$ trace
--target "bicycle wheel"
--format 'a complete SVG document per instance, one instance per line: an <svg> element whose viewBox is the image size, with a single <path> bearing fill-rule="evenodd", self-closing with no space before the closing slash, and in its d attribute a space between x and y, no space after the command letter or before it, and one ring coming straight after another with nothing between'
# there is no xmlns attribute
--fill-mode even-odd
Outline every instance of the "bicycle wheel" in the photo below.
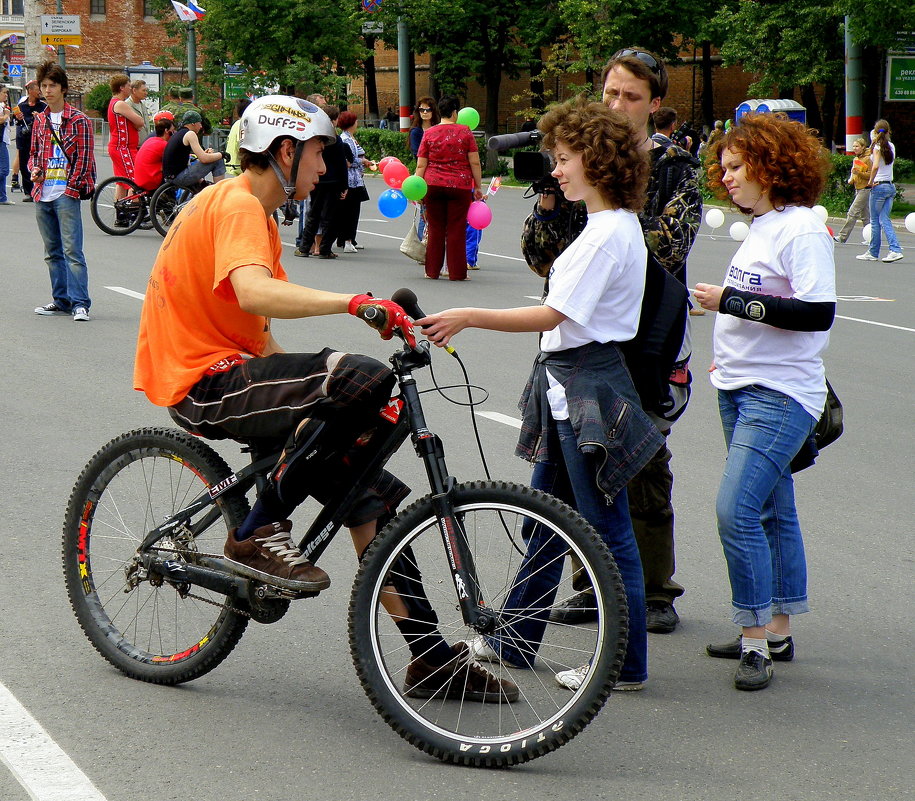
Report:
<svg viewBox="0 0 915 801"><path fill-rule="evenodd" d="M161 684L176 684L196 678L215 668L234 649L249 621L229 608L226 597L199 587L189 587L195 597L183 593L173 584L145 571L136 550L146 533L231 473L224 461L207 444L183 432L166 428L143 428L121 435L104 446L84 468L71 494L64 523L62 553L66 590L81 627L100 654L129 677ZM195 538L177 528L174 535L157 543L166 559L191 561L195 553L221 555L228 528L239 525L248 512L247 498L231 492L217 500L223 518Z"/></svg>
<svg viewBox="0 0 915 801"><path fill-rule="evenodd" d="M513 703L437 697L419 699L407 697L403 686L411 656L402 635L382 605L383 595L390 604L388 585L397 586L414 567L422 571L422 585L438 620L439 631L450 644L473 638L478 633L464 624L432 499L427 495L403 511L379 535L364 558L353 588L349 619L350 647L361 683L376 709L395 731L418 748L448 762L495 767L521 763L554 750L569 741L598 713L617 679L625 653L629 618L623 585L613 559L591 526L573 510L550 496L524 486L502 482L475 482L459 485L454 492L454 507L476 566L484 603L498 614L497 625L489 640L502 653L485 666L500 679L508 678L519 687L519 698ZM597 622L578 625L546 624L551 607L574 594L569 552L578 556L596 593ZM560 574L555 593L537 591L527 604L517 605L518 594L551 564ZM590 665L578 690L570 691L556 683L556 672ZM523 638L520 629L538 621L543 641ZM441 695L451 690L455 673L443 678ZM509 662L506 645L515 646L515 663Z"/></svg>
<svg viewBox="0 0 915 801"><path fill-rule="evenodd" d="M106 233L113 236L122 236L130 233L140 226L145 216L147 193L133 181L126 178L115 176L100 183L93 194L90 206L91 215L97 226ZM116 194L119 189L125 194L122 198L116 200Z"/></svg>
<svg viewBox="0 0 915 801"><path fill-rule="evenodd" d="M167 234L172 223L186 203L194 196L191 190L185 189L167 181L158 187L153 194L150 203L150 217L155 228L163 237Z"/></svg>

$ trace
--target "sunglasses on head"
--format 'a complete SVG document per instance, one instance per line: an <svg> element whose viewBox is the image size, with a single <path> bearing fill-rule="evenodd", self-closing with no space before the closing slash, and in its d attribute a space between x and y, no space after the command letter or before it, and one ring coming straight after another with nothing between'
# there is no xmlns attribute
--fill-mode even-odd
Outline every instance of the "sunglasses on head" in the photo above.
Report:
<svg viewBox="0 0 915 801"><path fill-rule="evenodd" d="M647 66L655 75L660 75L662 71L662 65L651 54L641 51L633 49L624 49L619 51L611 57L611 61L627 57L633 57L637 59Z"/></svg>

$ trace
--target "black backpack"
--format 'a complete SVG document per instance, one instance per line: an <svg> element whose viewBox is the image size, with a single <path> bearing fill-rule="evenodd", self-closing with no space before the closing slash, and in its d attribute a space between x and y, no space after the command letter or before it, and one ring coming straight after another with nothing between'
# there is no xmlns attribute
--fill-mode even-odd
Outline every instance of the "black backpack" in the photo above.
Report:
<svg viewBox="0 0 915 801"><path fill-rule="evenodd" d="M686 331L688 316L688 290L680 281L668 272L653 258L649 255L646 274L646 282L638 330L634 339L620 344L644 410L673 423L684 412L689 395L691 378L687 366L689 354L684 358L680 357ZM671 385L683 388L686 397L675 398Z"/></svg>

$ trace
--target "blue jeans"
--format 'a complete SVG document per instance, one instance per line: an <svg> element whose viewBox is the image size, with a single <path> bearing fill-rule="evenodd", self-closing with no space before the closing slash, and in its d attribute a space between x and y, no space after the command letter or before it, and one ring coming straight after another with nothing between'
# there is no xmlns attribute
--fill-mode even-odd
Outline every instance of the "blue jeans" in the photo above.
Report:
<svg viewBox="0 0 915 801"><path fill-rule="evenodd" d="M51 283L52 299L62 310L71 311L77 307L90 308L91 302L88 292L88 273L83 251L83 235L80 200L64 195L50 202L41 201L35 204L37 225L45 247L45 260L48 265Z"/></svg>
<svg viewBox="0 0 915 801"><path fill-rule="evenodd" d="M0 134L0 202L5 202L8 200L7 193L7 188L6 181L10 171L9 152L6 143L2 141L2 134Z"/></svg>
<svg viewBox="0 0 915 801"><path fill-rule="evenodd" d="M206 178L206 176L212 174L214 178L224 176L226 172L226 167L225 160L220 160L209 163L204 163L198 160L192 163L180 173L172 179L173 183L179 186L187 188L191 188L200 181Z"/></svg>
<svg viewBox="0 0 915 801"><path fill-rule="evenodd" d="M894 229L891 222L890 214L896 192L895 184L891 183L882 183L874 186L871 191L869 201L871 232L869 252L875 258L879 256L881 244L881 230L885 233L890 252L902 252Z"/></svg>
<svg viewBox="0 0 915 801"><path fill-rule="evenodd" d="M628 648L620 676L620 681L645 681L648 676L646 605L642 567L630 518L625 488L610 505L596 484L596 468L591 457L580 453L570 421L555 421L561 447L562 463L535 463L531 485L573 506L597 531L612 554L619 568L626 591L629 609L629 633ZM524 610L524 619L508 626L508 636L500 640L491 637L489 641L508 663L519 666L529 665L542 639L561 575L566 550L561 542L528 519L521 530L527 549L515 582L515 588L505 602L505 610ZM513 636L519 637L524 649L524 653L505 642Z"/></svg>
<svg viewBox="0 0 915 801"><path fill-rule="evenodd" d="M728 454L717 500L718 530L727 563L732 593L733 622L744 627L764 626L776 614L794 615L808 611L806 565L803 541L797 516L790 463L818 422L796 401L783 393L756 384L736 390L718 392L719 407Z"/></svg>

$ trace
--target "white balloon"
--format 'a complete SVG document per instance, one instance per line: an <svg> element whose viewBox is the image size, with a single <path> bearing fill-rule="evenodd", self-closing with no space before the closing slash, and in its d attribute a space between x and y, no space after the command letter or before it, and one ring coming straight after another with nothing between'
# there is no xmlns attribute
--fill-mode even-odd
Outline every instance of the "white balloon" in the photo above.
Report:
<svg viewBox="0 0 915 801"><path fill-rule="evenodd" d="M724 223L724 214L719 208L712 208L707 211L705 217L705 221L708 226L714 229L721 227Z"/></svg>
<svg viewBox="0 0 915 801"><path fill-rule="evenodd" d="M749 233L749 227L744 221L737 221L730 226L729 233L732 239L739 242L745 240Z"/></svg>
<svg viewBox="0 0 915 801"><path fill-rule="evenodd" d="M864 227L862 232L863 244L869 244L870 242L872 229L870 224L866 224Z"/></svg>
<svg viewBox="0 0 915 801"><path fill-rule="evenodd" d="M915 212L914 212L907 215L905 219L905 225L906 229L910 232L915 233Z"/></svg>
<svg viewBox="0 0 915 801"><path fill-rule="evenodd" d="M818 204L813 206L812 209L820 218L825 223L828 217L828 213L827 209L823 206Z"/></svg>

